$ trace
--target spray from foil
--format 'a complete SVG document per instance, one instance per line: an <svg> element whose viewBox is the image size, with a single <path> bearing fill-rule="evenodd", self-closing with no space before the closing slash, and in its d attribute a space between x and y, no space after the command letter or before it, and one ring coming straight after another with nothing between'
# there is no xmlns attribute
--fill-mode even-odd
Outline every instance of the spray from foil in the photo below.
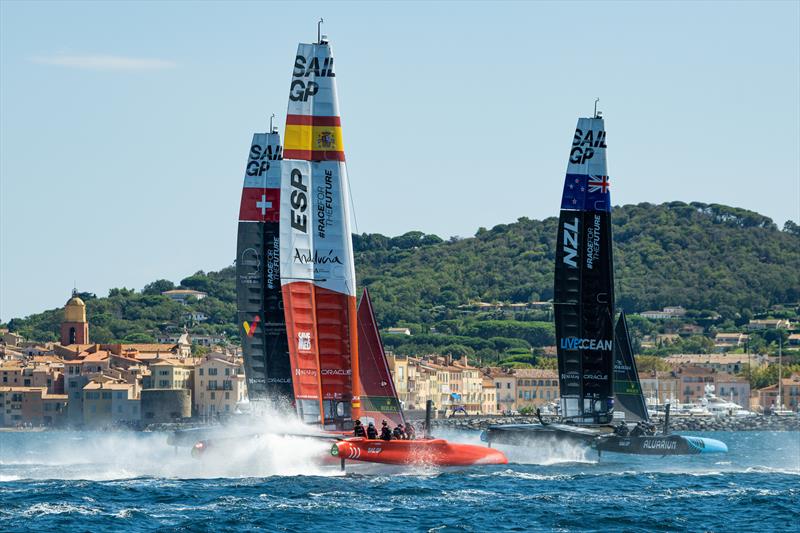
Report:
<svg viewBox="0 0 800 533"><path fill-rule="evenodd" d="M553 437L548 439L538 439L536 446L507 446L494 444L496 448L503 452L511 463L537 465L553 465L565 463L584 463L593 464L597 462L597 452L586 446ZM464 431L441 429L436 429L435 435L449 440L453 442L486 446L486 442L480 441L480 431Z"/></svg>
<svg viewBox="0 0 800 533"><path fill-rule="evenodd" d="M332 441L296 436L314 432L295 418L273 412L264 412L216 429L206 442L210 443L208 450L199 457L193 457L189 446L174 446L167 443L169 432L93 431L61 431L34 433L0 433L0 479L71 479L110 480L142 477L179 478L255 477L309 475L339 475L338 462L334 465L329 452Z"/></svg>

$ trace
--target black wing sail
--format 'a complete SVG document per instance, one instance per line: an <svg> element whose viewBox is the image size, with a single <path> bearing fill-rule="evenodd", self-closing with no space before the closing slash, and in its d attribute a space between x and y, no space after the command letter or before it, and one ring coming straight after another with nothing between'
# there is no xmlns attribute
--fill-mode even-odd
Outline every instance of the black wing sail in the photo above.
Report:
<svg viewBox="0 0 800 533"><path fill-rule="evenodd" d="M606 135L603 118L579 118L572 145L565 182L558 228L554 290L555 318L561 397L562 416L577 422L603 423L611 420L613 405L613 337L614 294L609 182L606 164Z"/></svg>
<svg viewBox="0 0 800 533"><path fill-rule="evenodd" d="M289 355L280 278L279 206L281 166L281 148L278 133L267 134L255 134L250 149L241 200L238 229L236 270L238 316L249 396L251 400L293 398Z"/></svg>
<svg viewBox="0 0 800 533"><path fill-rule="evenodd" d="M614 390L618 408L624 412L626 421L636 422L649 419L648 413L639 378L634 356L625 314L621 312L615 328L614 351Z"/></svg>

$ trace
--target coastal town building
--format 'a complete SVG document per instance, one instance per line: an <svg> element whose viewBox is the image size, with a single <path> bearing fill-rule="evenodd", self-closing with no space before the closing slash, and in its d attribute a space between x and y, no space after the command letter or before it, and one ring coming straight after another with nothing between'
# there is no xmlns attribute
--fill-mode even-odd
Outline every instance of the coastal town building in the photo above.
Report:
<svg viewBox="0 0 800 533"><path fill-rule="evenodd" d="M640 316L650 319L668 319L677 318L685 315L686 311L683 307L679 306L672 307L665 307L660 311L653 311L655 310L640 312Z"/></svg>
<svg viewBox="0 0 800 533"><path fill-rule="evenodd" d="M246 400L247 395L243 364L242 359L236 359L221 353L212 352L201 358L194 368L194 408L195 414L203 418L212 418L233 415L237 410L238 404Z"/></svg>
<svg viewBox="0 0 800 533"><path fill-rule="evenodd" d="M661 406L667 403L675 403L679 401L680 395L680 380L674 371L653 371L651 372L640 372L639 375L643 395L647 403L656 406Z"/></svg>
<svg viewBox="0 0 800 533"><path fill-rule="evenodd" d="M790 321L786 319L757 319L755 320L750 320L745 328L752 331L771 329L785 329L787 330L792 329L792 325Z"/></svg>
<svg viewBox="0 0 800 533"><path fill-rule="evenodd" d="M680 366L689 364L715 370L719 372L738 373L743 371L749 364L753 366L759 366L764 363L765 359L757 354L677 354L666 357L666 362L674 366Z"/></svg>
<svg viewBox="0 0 800 533"><path fill-rule="evenodd" d="M102 375L98 375L90 380L84 387L82 392L83 396L82 406L83 410L83 425L87 427L114 427L123 424L137 424L141 417L139 389L136 384L126 383L121 380Z"/></svg>
<svg viewBox="0 0 800 533"><path fill-rule="evenodd" d="M800 412L800 374L796 373L788 377L782 378L780 390L781 394L779 398L779 388L777 384L762 388L755 391L755 395L758 399L758 404L761 409L767 411L782 408L796 412Z"/></svg>
<svg viewBox="0 0 800 533"><path fill-rule="evenodd" d="M517 399L516 410L527 408L534 409L559 399L559 392L558 375L555 370L545 369L517 369L515 372L516 381Z"/></svg>
<svg viewBox="0 0 800 533"><path fill-rule="evenodd" d="M200 291L189 289L171 289L173 290L163 291L161 294L175 301L185 305L192 300L201 300L207 297L207 293Z"/></svg>
<svg viewBox="0 0 800 533"><path fill-rule="evenodd" d="M714 346L716 351L720 352L724 352L738 348L746 345L749 340L749 336L745 334L737 332L732 333L717 333L714 338Z"/></svg>
<svg viewBox="0 0 800 533"><path fill-rule="evenodd" d="M514 411L516 407L516 377L511 369L498 367L491 367L484 369L485 375L491 379L494 384L496 391L496 411L500 413L508 413Z"/></svg>
<svg viewBox="0 0 800 533"><path fill-rule="evenodd" d="M65 394L48 394L46 387L10 387L0 386L0 427L43 426L59 426L64 423L66 410L67 398Z"/></svg>

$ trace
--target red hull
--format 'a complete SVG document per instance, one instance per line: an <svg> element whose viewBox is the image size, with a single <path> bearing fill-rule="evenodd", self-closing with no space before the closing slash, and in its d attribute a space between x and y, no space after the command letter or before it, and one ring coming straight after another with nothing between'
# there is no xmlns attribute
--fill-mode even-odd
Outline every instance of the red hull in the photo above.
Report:
<svg viewBox="0 0 800 533"><path fill-rule="evenodd" d="M476 445L451 443L443 439L401 440L386 441L380 440L370 440L360 437L355 437L335 443L331 450L331 454L345 460L352 460L377 463L401 465L412 464L422 464L438 466L466 466L480 464L507 464L508 460L504 454L498 450Z"/></svg>

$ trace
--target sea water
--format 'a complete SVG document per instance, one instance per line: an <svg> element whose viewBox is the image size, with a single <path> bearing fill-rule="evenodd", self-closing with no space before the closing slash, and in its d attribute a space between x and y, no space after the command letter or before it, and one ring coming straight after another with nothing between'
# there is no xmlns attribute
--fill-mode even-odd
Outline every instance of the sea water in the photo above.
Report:
<svg viewBox="0 0 800 533"><path fill-rule="evenodd" d="M331 446L325 441L265 435L230 442L201 460L191 458L188 448L172 448L163 433L46 432L0 432L0 531L325 531L437 531L799 531L800 517L800 432L694 433L726 441L730 453L662 458L597 453L579 448L506 448L511 464L453 469L349 466L343 474L335 463L319 463ZM478 435L453 432L441 435L465 442L479 443Z"/></svg>

